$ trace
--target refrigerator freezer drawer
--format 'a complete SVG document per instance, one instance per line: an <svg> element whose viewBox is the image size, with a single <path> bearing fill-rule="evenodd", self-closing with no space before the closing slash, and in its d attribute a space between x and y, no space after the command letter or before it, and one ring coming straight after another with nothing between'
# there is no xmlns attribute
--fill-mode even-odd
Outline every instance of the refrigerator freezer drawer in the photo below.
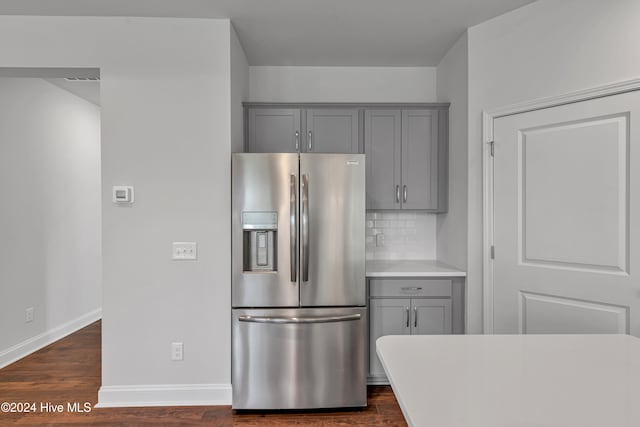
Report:
<svg viewBox="0 0 640 427"><path fill-rule="evenodd" d="M366 307L352 308L233 310L233 364L232 369L233 409L293 409L347 407L361 407L367 405L366 380L366 332L367 318Z"/></svg>

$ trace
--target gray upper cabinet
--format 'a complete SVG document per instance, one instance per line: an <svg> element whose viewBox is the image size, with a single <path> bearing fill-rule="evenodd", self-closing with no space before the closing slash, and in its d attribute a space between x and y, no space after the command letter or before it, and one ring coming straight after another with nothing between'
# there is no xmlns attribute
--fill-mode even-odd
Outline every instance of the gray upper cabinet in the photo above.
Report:
<svg viewBox="0 0 640 427"><path fill-rule="evenodd" d="M299 109L262 108L250 108L247 115L248 121L248 141L247 152L265 153L274 152L278 153L295 152L299 151L301 135L301 117Z"/></svg>
<svg viewBox="0 0 640 427"><path fill-rule="evenodd" d="M444 109L423 109L383 110L371 109L365 111L365 152L367 156L367 208L373 210L396 209L425 210L435 212L447 212L448 160L448 111Z"/></svg>
<svg viewBox="0 0 640 427"><path fill-rule="evenodd" d="M413 209L437 210L438 170L438 110L402 110L402 209Z"/></svg>
<svg viewBox="0 0 640 427"><path fill-rule="evenodd" d="M365 110L365 127L366 179L366 197L367 209L384 210L401 208L400 190L401 172L401 110L375 110Z"/></svg>
<svg viewBox="0 0 640 427"><path fill-rule="evenodd" d="M307 109L293 108L249 107L246 116L247 124L246 128L247 132L246 151L259 153L290 152L333 153L358 153L360 144L359 109L323 108L313 108Z"/></svg>
<svg viewBox="0 0 640 427"><path fill-rule="evenodd" d="M302 147L302 151L317 153L358 153L359 149L359 134L358 109L344 109L324 108L322 109L306 109L306 140Z"/></svg>
<svg viewBox="0 0 640 427"><path fill-rule="evenodd" d="M289 104L245 103L245 148L247 152L266 153L306 152L313 153L358 153L363 151L366 155L366 202L368 210L422 210L436 213L448 211L448 104L388 104L340 104Z"/></svg>

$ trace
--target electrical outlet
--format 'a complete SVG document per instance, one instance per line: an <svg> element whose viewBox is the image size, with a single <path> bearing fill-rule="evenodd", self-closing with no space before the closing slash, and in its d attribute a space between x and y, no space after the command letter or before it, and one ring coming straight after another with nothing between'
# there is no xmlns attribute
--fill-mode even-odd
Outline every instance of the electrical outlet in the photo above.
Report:
<svg viewBox="0 0 640 427"><path fill-rule="evenodd" d="M173 246L172 257L173 260L197 260L197 242L173 242Z"/></svg>
<svg viewBox="0 0 640 427"><path fill-rule="evenodd" d="M182 342L173 342L171 345L171 360L176 361L182 361L183 359L184 354L183 353L184 347Z"/></svg>
<svg viewBox="0 0 640 427"><path fill-rule="evenodd" d="M33 321L34 317L34 309L33 307L29 307L25 309L25 322L28 323Z"/></svg>
<svg viewBox="0 0 640 427"><path fill-rule="evenodd" d="M379 233L375 235L375 239L376 247L380 247L384 246L385 239L385 235L383 233Z"/></svg>

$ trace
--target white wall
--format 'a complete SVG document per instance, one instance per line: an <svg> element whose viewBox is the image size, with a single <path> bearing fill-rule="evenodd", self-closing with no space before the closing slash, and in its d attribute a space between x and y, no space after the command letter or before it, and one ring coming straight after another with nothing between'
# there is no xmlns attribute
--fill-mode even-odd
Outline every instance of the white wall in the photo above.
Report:
<svg viewBox="0 0 640 427"><path fill-rule="evenodd" d="M100 132L100 112L98 107L41 79L0 78L0 199L2 203L0 214L0 318L0 367L97 318L101 304L101 237ZM25 323L25 310L28 306L34 308L34 322Z"/></svg>
<svg viewBox="0 0 640 427"><path fill-rule="evenodd" d="M231 139L230 88L230 24L228 20L153 18L34 17L4 16L0 18L0 67L97 67L101 68L102 139L103 293L102 375L101 404L114 405L202 403L228 403L230 399L230 143ZM172 241L198 241L198 261L171 261ZM115 207L110 200L111 185L134 185L137 203L130 207ZM184 362L170 361L170 343L176 341L184 342Z"/></svg>
<svg viewBox="0 0 640 427"><path fill-rule="evenodd" d="M637 42L640 38L640 3L636 0L567 0L563 1L541 0L469 29L469 216L468 317L469 333L482 332L482 168L481 111L520 102L565 93L638 77L640 73L640 55L638 55ZM498 253L505 248L495 248Z"/></svg>
<svg viewBox="0 0 640 427"><path fill-rule="evenodd" d="M230 50L231 84L231 152L242 152L244 147L244 112L242 102L249 100L249 67L247 58L243 48L237 36L235 29L231 26Z"/></svg>
<svg viewBox="0 0 640 427"><path fill-rule="evenodd" d="M289 67L251 66L250 71L250 100L254 102L436 102L436 67Z"/></svg>
<svg viewBox="0 0 640 427"><path fill-rule="evenodd" d="M437 67L437 93L439 102L450 102L449 117L449 207L447 213L437 215L437 258L441 261L466 271L467 265L467 208L468 127L468 39L466 31L446 54Z"/></svg>

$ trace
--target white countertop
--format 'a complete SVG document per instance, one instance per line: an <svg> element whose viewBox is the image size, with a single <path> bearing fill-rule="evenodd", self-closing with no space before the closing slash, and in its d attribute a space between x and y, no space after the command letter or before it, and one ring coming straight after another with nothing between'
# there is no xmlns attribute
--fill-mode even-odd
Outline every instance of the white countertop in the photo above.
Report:
<svg viewBox="0 0 640 427"><path fill-rule="evenodd" d="M438 261L434 260L366 260L366 276L369 277L466 277L466 272L460 270Z"/></svg>
<svg viewBox="0 0 640 427"><path fill-rule="evenodd" d="M377 351L409 426L472 427L624 427L640 426L640 339L626 335L471 335L423 336L387 336L377 339Z"/></svg>

